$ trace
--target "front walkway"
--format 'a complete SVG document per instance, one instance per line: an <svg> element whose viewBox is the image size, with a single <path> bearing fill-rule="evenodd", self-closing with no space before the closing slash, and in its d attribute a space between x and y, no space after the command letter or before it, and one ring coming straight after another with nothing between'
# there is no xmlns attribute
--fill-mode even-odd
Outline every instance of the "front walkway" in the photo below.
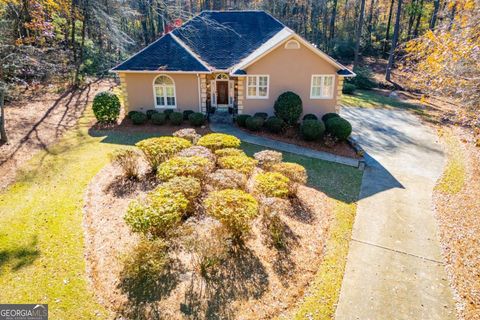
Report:
<svg viewBox="0 0 480 320"><path fill-rule="evenodd" d="M367 153L367 167L364 172L361 189L346 268L339 301L336 312L336 319L455 319L455 308L444 265L437 233L437 225L432 209L432 191L438 178L442 172L445 159L440 145L433 131L419 122L416 117L404 111L377 109L343 108L342 115L351 121L354 128L354 136Z"/></svg>

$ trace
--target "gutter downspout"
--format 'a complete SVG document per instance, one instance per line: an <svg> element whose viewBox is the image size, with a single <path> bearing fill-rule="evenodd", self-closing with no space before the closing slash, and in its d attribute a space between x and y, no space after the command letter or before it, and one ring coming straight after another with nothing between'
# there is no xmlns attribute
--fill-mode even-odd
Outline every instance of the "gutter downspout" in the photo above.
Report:
<svg viewBox="0 0 480 320"><path fill-rule="evenodd" d="M200 77L198 73L196 74L197 78L197 82L198 94L198 104L199 112L202 112L202 108L201 93L201 86Z"/></svg>

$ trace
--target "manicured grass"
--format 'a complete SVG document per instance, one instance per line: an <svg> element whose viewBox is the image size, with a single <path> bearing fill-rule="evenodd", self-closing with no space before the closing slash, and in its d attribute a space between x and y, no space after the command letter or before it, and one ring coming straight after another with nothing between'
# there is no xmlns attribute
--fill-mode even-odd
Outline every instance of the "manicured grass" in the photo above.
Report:
<svg viewBox="0 0 480 320"><path fill-rule="evenodd" d="M466 170L465 155L461 147L461 143L449 128L439 132L444 141L448 158L447 163L442 176L438 182L435 188L443 193L450 194L455 194L461 191L464 185L466 178Z"/></svg>
<svg viewBox="0 0 480 320"><path fill-rule="evenodd" d="M341 100L341 104L347 106L369 108L394 108L407 109L414 110L420 112L422 111L418 105L405 102L401 100L388 97L380 94L374 90L356 90L353 95L343 94Z"/></svg>

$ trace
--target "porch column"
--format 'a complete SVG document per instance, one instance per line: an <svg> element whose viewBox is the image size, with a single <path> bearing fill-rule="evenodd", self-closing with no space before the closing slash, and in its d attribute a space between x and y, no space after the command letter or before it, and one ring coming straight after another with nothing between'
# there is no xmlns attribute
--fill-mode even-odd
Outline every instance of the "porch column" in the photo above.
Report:
<svg viewBox="0 0 480 320"><path fill-rule="evenodd" d="M126 81L126 74L124 73L119 73L120 85L122 95L123 103L125 111L125 114L128 114L129 111L128 96Z"/></svg>
<svg viewBox="0 0 480 320"><path fill-rule="evenodd" d="M201 100L201 111L202 113L206 113L207 111L206 103L207 97L207 87L206 76L205 74L201 74L200 77L200 86L201 92L200 96Z"/></svg>
<svg viewBox="0 0 480 320"><path fill-rule="evenodd" d="M335 109L336 113L339 113L341 108L341 102L343 86L344 81L344 77L338 77L337 93L336 100L336 105Z"/></svg>
<svg viewBox="0 0 480 320"><path fill-rule="evenodd" d="M237 101L238 114L242 114L243 112L243 106L244 88L244 77L239 77L238 80L238 91L237 95L238 103Z"/></svg>

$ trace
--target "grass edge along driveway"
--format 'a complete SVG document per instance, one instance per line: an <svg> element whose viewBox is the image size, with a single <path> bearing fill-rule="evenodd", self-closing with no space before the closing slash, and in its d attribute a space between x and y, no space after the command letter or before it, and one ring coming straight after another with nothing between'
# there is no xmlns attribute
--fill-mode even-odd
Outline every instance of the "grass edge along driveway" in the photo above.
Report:
<svg viewBox="0 0 480 320"><path fill-rule="evenodd" d="M48 303L51 319L78 319L109 318L109 312L97 302L88 285L85 268L83 240L82 213L84 191L89 182L108 161L109 153L122 145L129 145L150 135L107 132L108 138L100 135L94 137L89 134L89 125L92 119L90 110L79 122L78 127L69 131L58 143L34 156L17 178L16 182L0 194L0 289L0 303ZM340 289L346 255L343 251L348 249L348 241L355 210L355 203L360 184L361 174L357 169L287 154L285 160L298 162L308 167L311 183L336 199L336 217L334 224L340 224L341 236L336 235L334 225L327 249L327 256L319 271L309 297L300 308L299 315L313 313L315 318L329 318L333 313ZM260 147L244 144L247 152ZM333 268L328 257L333 254L335 262Z"/></svg>

